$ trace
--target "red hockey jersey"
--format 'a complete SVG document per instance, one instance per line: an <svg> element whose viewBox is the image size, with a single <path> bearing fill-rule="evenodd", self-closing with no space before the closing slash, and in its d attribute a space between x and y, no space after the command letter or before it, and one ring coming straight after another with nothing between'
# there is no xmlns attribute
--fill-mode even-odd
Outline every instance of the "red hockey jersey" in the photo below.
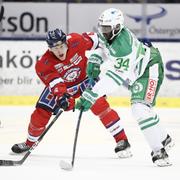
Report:
<svg viewBox="0 0 180 180"><path fill-rule="evenodd" d="M78 88L78 85L86 79L86 71L87 59L85 55L86 50L90 50L95 47L93 46L97 43L91 37L92 33L89 34L85 33L81 35L76 33L72 33L67 36L67 42L68 50L66 55L66 59L64 61L60 61L51 51L47 50L43 56L38 60L35 67L36 71L37 74L42 81L46 86L50 86L49 85L54 79L61 78L69 89L72 87L77 86L76 89ZM98 36L96 35L94 34L94 36Z"/></svg>

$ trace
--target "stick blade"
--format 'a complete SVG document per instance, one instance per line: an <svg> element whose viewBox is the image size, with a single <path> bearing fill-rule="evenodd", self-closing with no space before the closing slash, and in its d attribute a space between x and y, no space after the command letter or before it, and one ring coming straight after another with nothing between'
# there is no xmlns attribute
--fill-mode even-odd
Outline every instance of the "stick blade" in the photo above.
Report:
<svg viewBox="0 0 180 180"><path fill-rule="evenodd" d="M17 162L16 161L8 160L0 160L0 166L16 166L21 164Z"/></svg>
<svg viewBox="0 0 180 180"><path fill-rule="evenodd" d="M61 169L69 171L71 171L73 168L72 164L69 163L65 161L61 160L60 163L60 165Z"/></svg>

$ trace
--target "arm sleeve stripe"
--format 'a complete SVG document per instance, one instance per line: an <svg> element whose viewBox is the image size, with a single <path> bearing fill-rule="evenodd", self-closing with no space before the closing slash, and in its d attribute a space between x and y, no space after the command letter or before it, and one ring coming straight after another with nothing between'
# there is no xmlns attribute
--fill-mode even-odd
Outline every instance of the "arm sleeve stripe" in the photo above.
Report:
<svg viewBox="0 0 180 180"><path fill-rule="evenodd" d="M124 80L119 76L113 72L109 70L106 72L106 75L113 79L119 86L123 84L124 82Z"/></svg>
<svg viewBox="0 0 180 180"><path fill-rule="evenodd" d="M63 83L65 81L61 78L57 78L53 80L49 83L50 88L53 88L56 84L61 83Z"/></svg>

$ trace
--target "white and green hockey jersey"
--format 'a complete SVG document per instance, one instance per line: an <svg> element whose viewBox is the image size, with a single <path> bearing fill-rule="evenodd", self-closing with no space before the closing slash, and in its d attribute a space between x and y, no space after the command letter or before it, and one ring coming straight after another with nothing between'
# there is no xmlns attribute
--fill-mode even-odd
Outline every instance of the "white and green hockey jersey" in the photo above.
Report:
<svg viewBox="0 0 180 180"><path fill-rule="evenodd" d="M91 52L91 56L89 58L90 62L93 58L93 61L98 61L98 63L102 63L106 61L109 61L107 68L106 75L112 78L116 83L120 85L125 82L129 83L128 84L128 85L132 85L143 73L147 65L150 60L150 48L146 46L138 40L135 36L128 28L124 28L117 36L113 41L112 44L108 44L106 40L101 36L100 37L100 48Z"/></svg>

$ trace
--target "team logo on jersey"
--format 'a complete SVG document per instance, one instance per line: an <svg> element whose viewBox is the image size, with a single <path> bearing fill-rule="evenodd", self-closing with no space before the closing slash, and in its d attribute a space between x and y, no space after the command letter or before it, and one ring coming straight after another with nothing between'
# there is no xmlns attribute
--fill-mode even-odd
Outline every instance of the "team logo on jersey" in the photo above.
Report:
<svg viewBox="0 0 180 180"><path fill-rule="evenodd" d="M64 77L63 77L66 82L73 82L77 80L80 75L81 71L80 68L73 68L69 69L65 74Z"/></svg>
<svg viewBox="0 0 180 180"><path fill-rule="evenodd" d="M142 91L143 89L143 85L141 83L137 82L133 85L133 90L132 88L133 93L138 93Z"/></svg>
<svg viewBox="0 0 180 180"><path fill-rule="evenodd" d="M73 48L77 47L79 44L79 43L80 42L76 41L72 43L71 46Z"/></svg>
<svg viewBox="0 0 180 180"><path fill-rule="evenodd" d="M145 98L145 100L151 103L153 102L156 90L157 85L157 81L153 79L149 79L147 90Z"/></svg>

